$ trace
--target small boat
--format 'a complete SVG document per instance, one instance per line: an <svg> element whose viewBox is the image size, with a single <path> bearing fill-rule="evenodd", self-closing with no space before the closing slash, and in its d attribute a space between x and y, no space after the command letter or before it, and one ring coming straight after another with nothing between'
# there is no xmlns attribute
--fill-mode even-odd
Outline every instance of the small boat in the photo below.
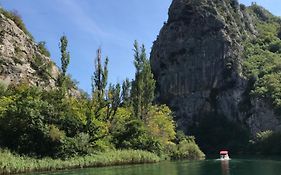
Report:
<svg viewBox="0 0 281 175"><path fill-rule="evenodd" d="M220 151L220 160L230 160L228 153L228 151L222 150L224 151Z"/></svg>

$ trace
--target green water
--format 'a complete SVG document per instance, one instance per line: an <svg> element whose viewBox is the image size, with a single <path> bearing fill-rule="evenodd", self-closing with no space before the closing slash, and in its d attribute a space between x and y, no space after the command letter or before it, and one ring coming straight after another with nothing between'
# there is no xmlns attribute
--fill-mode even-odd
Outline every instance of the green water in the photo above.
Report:
<svg viewBox="0 0 281 175"><path fill-rule="evenodd" d="M163 162L155 164L138 165L122 166L99 168L92 168L75 170L58 172L54 173L46 173L44 174L61 175L75 175L73 174L82 175L277 175L281 174L281 161L269 160L240 159L235 159L228 161L209 160L199 161L181 161Z"/></svg>

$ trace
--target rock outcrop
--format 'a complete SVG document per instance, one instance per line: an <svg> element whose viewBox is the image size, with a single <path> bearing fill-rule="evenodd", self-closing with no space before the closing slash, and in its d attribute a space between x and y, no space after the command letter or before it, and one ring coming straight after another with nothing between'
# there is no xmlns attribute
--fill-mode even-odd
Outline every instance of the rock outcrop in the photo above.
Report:
<svg viewBox="0 0 281 175"><path fill-rule="evenodd" d="M275 130L279 128L280 122L270 107L266 105L260 100L255 99L249 100L247 89L249 82L242 74L243 48L242 41L248 37L254 37L257 33L250 16L247 12L244 6L239 4L237 0L173 0L172 4L169 10L169 18L161 30L159 35L154 43L151 54L151 65L157 84L157 100L170 106L175 113L178 127L182 129L188 133L193 128L199 125L201 118L215 116L222 116L233 122L238 123L241 127L248 128L253 135L257 132L270 129Z"/></svg>
<svg viewBox="0 0 281 175"><path fill-rule="evenodd" d="M19 28L15 22L4 15L5 14L0 13L0 80L6 84L12 84L27 83L31 85L40 86L46 88L52 88L56 86L56 81L59 75L59 70L51 60L50 58L42 54L39 49L36 43L32 39L32 38L25 33Z"/></svg>

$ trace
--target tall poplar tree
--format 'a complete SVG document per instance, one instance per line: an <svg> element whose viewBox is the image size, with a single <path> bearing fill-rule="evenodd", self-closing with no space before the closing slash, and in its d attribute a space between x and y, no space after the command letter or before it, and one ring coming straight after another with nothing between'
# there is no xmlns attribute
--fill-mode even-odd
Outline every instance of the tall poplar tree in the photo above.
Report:
<svg viewBox="0 0 281 175"><path fill-rule="evenodd" d="M104 65L105 66L102 66L101 57L101 51L100 47L97 51L97 57L95 61L95 69L94 73L92 77L92 93L94 93L96 92L98 96L98 98L103 98L105 92L106 84L107 86L108 72L108 64L109 60L107 56Z"/></svg>
<svg viewBox="0 0 281 175"><path fill-rule="evenodd" d="M100 47L97 51L97 56L95 62L95 70L92 77L92 105L94 109L94 113L96 117L99 117L100 115L100 110L107 105L105 99L105 92L107 84L108 76L108 65L109 59L106 57L104 64L105 65L102 65L101 56L101 51Z"/></svg>
<svg viewBox="0 0 281 175"><path fill-rule="evenodd" d="M122 105L125 106L129 106L131 102L130 98L131 92L130 93L131 89L131 83L128 78L124 81L123 80L122 87L121 97Z"/></svg>
<svg viewBox="0 0 281 175"><path fill-rule="evenodd" d="M145 48L143 44L140 48L139 46L137 42L138 41L135 41L134 46L134 63L136 70L135 76L135 80L132 83L132 93L131 91L132 103L135 117L142 119L145 119L147 111L149 106L152 102L154 98L155 82L151 69L149 61L147 58Z"/></svg>
<svg viewBox="0 0 281 175"><path fill-rule="evenodd" d="M70 55L68 50L67 52L68 41L66 36L64 34L60 39L60 43L61 59L61 68L62 72L60 76L59 75L58 83L60 88L62 89L64 95L65 94L67 87L65 86L67 86L65 82L66 82L66 74L68 66L70 62Z"/></svg>

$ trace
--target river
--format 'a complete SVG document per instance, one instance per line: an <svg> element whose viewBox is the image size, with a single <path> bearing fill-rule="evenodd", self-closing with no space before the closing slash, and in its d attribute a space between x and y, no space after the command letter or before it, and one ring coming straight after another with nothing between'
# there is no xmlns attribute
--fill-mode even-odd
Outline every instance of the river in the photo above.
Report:
<svg viewBox="0 0 281 175"><path fill-rule="evenodd" d="M281 161L274 160L254 159L235 159L228 161L221 161L213 159L214 160L190 161L167 161L155 164L134 165L122 166L109 167L99 168L93 168L81 169L51 173L36 173L32 175L35 175L43 174L48 175L111 175L276 175L281 174Z"/></svg>

